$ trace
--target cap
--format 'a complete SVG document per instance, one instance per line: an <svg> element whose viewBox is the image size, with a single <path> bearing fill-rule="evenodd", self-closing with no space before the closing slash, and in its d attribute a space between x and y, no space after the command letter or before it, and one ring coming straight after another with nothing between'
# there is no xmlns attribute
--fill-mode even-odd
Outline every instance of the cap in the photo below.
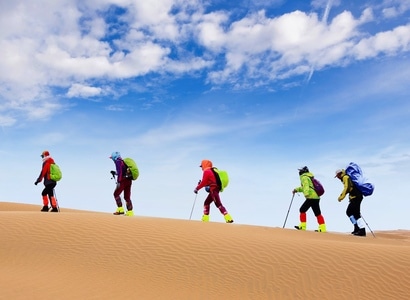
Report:
<svg viewBox="0 0 410 300"><path fill-rule="evenodd" d="M309 171L309 170L307 166L305 166L303 167L298 169L300 175L304 173L310 172Z"/></svg>
<svg viewBox="0 0 410 300"><path fill-rule="evenodd" d="M46 157L50 155L49 152L50 151L44 150L41 155L42 158Z"/></svg>
<svg viewBox="0 0 410 300"><path fill-rule="evenodd" d="M120 152L116 151L114 152L112 152L111 156L109 158L113 160L115 160L120 157L121 157Z"/></svg>
<svg viewBox="0 0 410 300"><path fill-rule="evenodd" d="M337 175L343 172L343 169L337 169L335 172L335 176L333 177L337 177Z"/></svg>

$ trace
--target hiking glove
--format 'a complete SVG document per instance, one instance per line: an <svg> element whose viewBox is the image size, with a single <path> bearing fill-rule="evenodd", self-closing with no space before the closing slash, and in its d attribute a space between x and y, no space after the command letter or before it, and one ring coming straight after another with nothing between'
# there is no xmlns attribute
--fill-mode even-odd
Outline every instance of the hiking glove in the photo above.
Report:
<svg viewBox="0 0 410 300"><path fill-rule="evenodd" d="M210 186L206 186L205 188L206 192L208 192L209 194L210 190Z"/></svg>
<svg viewBox="0 0 410 300"><path fill-rule="evenodd" d="M198 192L198 190L196 189L194 189L194 193L197 194Z"/></svg>
<svg viewBox="0 0 410 300"><path fill-rule="evenodd" d="M37 185L38 183L38 181L34 181L36 182L33 184Z"/></svg>

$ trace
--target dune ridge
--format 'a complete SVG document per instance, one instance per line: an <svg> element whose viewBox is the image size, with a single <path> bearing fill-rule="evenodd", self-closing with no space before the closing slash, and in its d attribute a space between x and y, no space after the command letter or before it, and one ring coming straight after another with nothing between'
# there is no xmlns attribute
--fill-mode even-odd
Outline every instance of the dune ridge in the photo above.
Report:
<svg viewBox="0 0 410 300"><path fill-rule="evenodd" d="M296 230L235 224L228 224L147 217L132 217L114 216L110 214L63 209L58 213L40 213L39 206L4 202L0 202L0 256L2 260L0 268L0 299L120 299L125 297L131 299L393 299L408 299L410 294L410 232L402 230L385 232L375 232L377 239L370 236L364 238L336 233L301 232Z"/></svg>

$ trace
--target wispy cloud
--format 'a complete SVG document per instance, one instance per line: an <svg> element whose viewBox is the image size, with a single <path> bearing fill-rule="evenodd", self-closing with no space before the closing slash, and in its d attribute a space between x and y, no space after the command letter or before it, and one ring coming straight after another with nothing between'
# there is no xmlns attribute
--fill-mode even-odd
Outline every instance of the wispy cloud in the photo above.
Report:
<svg viewBox="0 0 410 300"><path fill-rule="evenodd" d="M288 85L290 80L300 80L304 76L310 82L313 72L383 55L398 55L409 52L409 24L401 24L372 33L366 29L373 20L372 8L364 8L357 18L349 10L330 16L331 6L340 6L340 0L312 1L312 6L322 12L305 12L298 10L271 17L265 9L260 8L268 2L261 1L250 9L258 9L240 17L223 10L208 11L201 1L162 0L158 2L112 1L84 1L81 5L71 1L59 1L55 3L39 0L34 2L19 0L2 5L0 24L2 30L0 44L3 54L0 60L0 97L9 111L17 110L24 111L32 118L47 117L45 110L63 108L55 100L64 95L69 98L80 97L108 96L115 93L115 84L129 80L130 90L133 79L152 74L170 77L196 74L205 77L206 83L212 86L224 85L234 89L267 86L274 83ZM385 15L391 18L409 10L409 1L390 1L383 4ZM35 103L39 99L43 102L39 107L35 104L30 109L24 110L22 104ZM5 126L14 124L9 113ZM270 4L278 6L281 0ZM55 89L60 89L57 98L55 93ZM47 11L42 9L47 4ZM109 80L111 87L106 87Z"/></svg>
<svg viewBox="0 0 410 300"><path fill-rule="evenodd" d="M102 91L103 90L99 87L94 87L86 85L78 84L73 84L69 89L67 93L68 98L75 97L81 97L86 98L100 95Z"/></svg>

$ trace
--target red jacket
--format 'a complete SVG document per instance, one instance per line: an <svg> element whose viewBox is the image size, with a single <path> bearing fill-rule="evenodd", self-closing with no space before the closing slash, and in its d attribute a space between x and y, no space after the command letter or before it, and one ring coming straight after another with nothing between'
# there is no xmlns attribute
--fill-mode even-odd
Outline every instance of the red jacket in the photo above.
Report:
<svg viewBox="0 0 410 300"><path fill-rule="evenodd" d="M211 191L212 191L219 188L218 187L215 176L212 170L213 165L211 161L207 160L202 160L201 165L203 172L203 176L201 181L196 188L196 190L200 190L202 188L206 186L209 186Z"/></svg>
<svg viewBox="0 0 410 300"><path fill-rule="evenodd" d="M43 158L43 160L42 169L39 176L37 180L37 182L41 182L43 179L44 177L44 185L56 182L50 179L50 165L55 163L52 157L50 156Z"/></svg>

